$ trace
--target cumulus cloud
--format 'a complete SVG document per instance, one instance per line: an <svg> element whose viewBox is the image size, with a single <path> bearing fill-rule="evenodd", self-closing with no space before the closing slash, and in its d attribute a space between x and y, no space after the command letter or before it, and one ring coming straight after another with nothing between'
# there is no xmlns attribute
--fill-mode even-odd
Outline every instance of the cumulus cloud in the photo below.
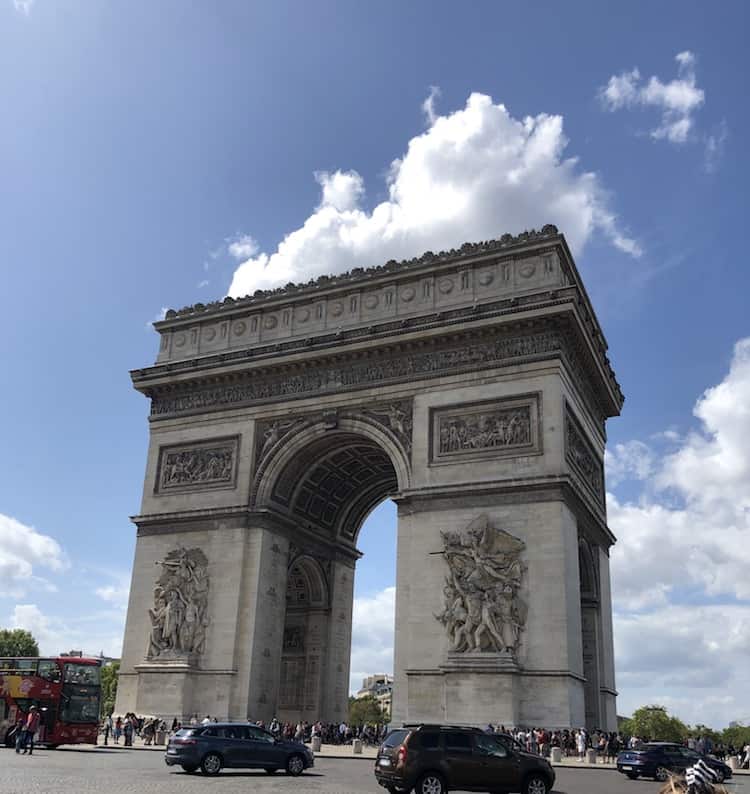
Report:
<svg viewBox="0 0 750 794"><path fill-rule="evenodd" d="M359 690L365 677L378 673L393 673L393 651L395 612L395 587L388 587L371 597L355 598L353 610L352 643L350 678L350 692L355 693Z"/></svg>
<svg viewBox="0 0 750 794"><path fill-rule="evenodd" d="M105 616L98 614L79 619L66 619L46 614L35 604L17 604L12 612L9 621L11 628L20 628L31 632L39 644L41 655L54 655L74 649L83 650L86 655L97 655L102 652L107 656L118 658L121 654L123 621L106 622Z"/></svg>
<svg viewBox="0 0 750 794"><path fill-rule="evenodd" d="M0 514L0 596L21 596L33 584L43 584L48 589L54 588L36 573L39 568L55 571L64 570L68 564L66 556L57 541L20 522L14 518Z"/></svg>
<svg viewBox="0 0 750 794"><path fill-rule="evenodd" d="M256 254L259 249L257 243L253 237L249 235L241 235L233 239L229 238L227 248L230 255L235 259L239 261L245 260ZM216 251L210 254L213 259L217 258L218 254L215 255Z"/></svg>
<svg viewBox="0 0 750 794"><path fill-rule="evenodd" d="M660 122L649 131L653 139L665 139L674 143L685 143L694 127L694 115L705 102L705 92L696 85L695 56L692 52L684 51L675 56L678 73L677 78L665 83L655 75L645 82L641 82L641 74L638 68L611 76L606 86L600 88L599 97L604 107L611 111L639 106L656 108L661 114Z"/></svg>
<svg viewBox="0 0 750 794"><path fill-rule="evenodd" d="M613 449L605 451L605 464L608 484L614 486L626 479L644 480L653 472L654 454L649 445L636 440L622 444L616 444Z"/></svg>
<svg viewBox="0 0 750 794"><path fill-rule="evenodd" d="M721 724L738 717L739 705L730 692L746 691L748 675L743 678L750 641L750 489L750 337L736 342L729 370L720 383L706 390L694 405L698 427L683 436L671 430L661 435L671 448L659 457L652 447L636 441L617 446L608 458L608 472L615 480L643 480L641 492L629 501L608 493L609 524L619 539L611 554L619 687L633 708L649 701L672 705L684 719ZM692 691L694 687L704 688L694 699Z"/></svg>
<svg viewBox="0 0 750 794"><path fill-rule="evenodd" d="M637 707L657 701L689 723L725 726L730 720L743 719L749 714L745 694L750 684L750 672L746 663L750 650L750 606L720 605L701 606L669 605L644 614L617 616L615 637L615 651L618 667L618 713L629 714Z"/></svg>
<svg viewBox="0 0 750 794"><path fill-rule="evenodd" d="M255 250L236 269L228 294L236 298L260 289L308 280L324 273L330 274L441 249L553 222L563 231L574 252L579 252L595 232L601 234L619 249L637 257L641 246L624 231L597 174L583 170L576 158L565 156L568 140L564 134L562 116L543 114L515 119L502 104L495 104L491 97L473 92L462 109L438 116L434 103L437 93L433 90L423 107L431 126L410 140L403 155L391 163L386 180L388 198L369 210L364 207L365 182L356 171L317 172L315 176L321 188L320 202L299 228L288 233L273 253Z"/></svg>
<svg viewBox="0 0 750 794"><path fill-rule="evenodd" d="M16 11L28 17L34 4L35 0L13 0L13 4Z"/></svg>
<svg viewBox="0 0 750 794"><path fill-rule="evenodd" d="M118 611L124 612L127 608L130 586L130 576L125 573L115 575L116 583L95 588L94 592L98 597Z"/></svg>

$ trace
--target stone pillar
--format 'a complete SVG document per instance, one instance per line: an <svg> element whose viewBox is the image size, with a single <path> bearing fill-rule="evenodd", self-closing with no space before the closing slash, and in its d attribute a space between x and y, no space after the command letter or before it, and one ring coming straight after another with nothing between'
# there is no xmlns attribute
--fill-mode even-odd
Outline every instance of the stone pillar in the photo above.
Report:
<svg viewBox="0 0 750 794"><path fill-rule="evenodd" d="M323 721L338 723L347 718L348 706L354 576L354 565L350 560L338 559L331 562L329 580L331 612L328 633L324 686L325 693L322 700L324 712L319 716Z"/></svg>
<svg viewBox="0 0 750 794"><path fill-rule="evenodd" d="M600 723L599 727L607 731L617 731L616 696L616 690L612 614L609 555L605 549L598 547L599 586L600 590L599 628L600 632L599 650L600 654Z"/></svg>
<svg viewBox="0 0 750 794"><path fill-rule="evenodd" d="M253 721L261 720L268 722L275 716L278 706L280 671L286 603L288 541L282 536L261 528L253 530L255 551L252 562L245 574L248 578L244 607L249 615L253 616L252 623L248 624L248 636L249 658L246 663L248 690L246 718Z"/></svg>

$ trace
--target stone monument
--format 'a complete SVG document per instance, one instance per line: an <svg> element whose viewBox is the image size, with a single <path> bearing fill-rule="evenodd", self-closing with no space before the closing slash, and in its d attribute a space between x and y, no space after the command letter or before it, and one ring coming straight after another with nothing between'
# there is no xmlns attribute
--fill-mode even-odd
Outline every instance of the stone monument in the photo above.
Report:
<svg viewBox="0 0 750 794"><path fill-rule="evenodd" d="M169 312L156 326L161 342L155 365L131 372L134 386L150 400L150 440L137 539L116 710L184 719L195 713L235 719L340 721L347 715L353 589L358 533L369 512L386 497L398 503L397 575L393 723L424 720L468 724L617 727L608 556L614 539L606 524L603 467L606 418L619 414L623 398L608 359L606 342L564 238L554 226L528 232L308 282Z"/></svg>

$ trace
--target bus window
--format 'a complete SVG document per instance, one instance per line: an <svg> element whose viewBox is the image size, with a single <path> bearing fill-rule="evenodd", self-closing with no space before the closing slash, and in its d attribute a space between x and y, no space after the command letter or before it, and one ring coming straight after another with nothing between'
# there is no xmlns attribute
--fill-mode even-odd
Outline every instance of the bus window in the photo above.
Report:
<svg viewBox="0 0 750 794"><path fill-rule="evenodd" d="M64 682L90 686L98 686L100 682L98 665L86 665L71 663L65 663L65 673Z"/></svg>
<svg viewBox="0 0 750 794"><path fill-rule="evenodd" d="M32 674L36 673L37 663L37 659L17 659L15 663L16 667L16 671L21 673Z"/></svg>
<svg viewBox="0 0 750 794"><path fill-rule="evenodd" d="M60 668L57 662L53 660L41 659L38 663L38 675L45 680L55 683L59 683L61 679L61 673Z"/></svg>

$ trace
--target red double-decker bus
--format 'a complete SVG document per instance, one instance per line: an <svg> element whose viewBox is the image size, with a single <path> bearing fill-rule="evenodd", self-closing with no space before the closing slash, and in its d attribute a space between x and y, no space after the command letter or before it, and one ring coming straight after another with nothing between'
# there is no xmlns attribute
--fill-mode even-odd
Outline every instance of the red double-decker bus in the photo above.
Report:
<svg viewBox="0 0 750 794"><path fill-rule="evenodd" d="M14 730L20 715L27 715L31 705L39 708L41 719L36 741L49 747L55 747L61 744L97 743L100 707L100 660L91 658L67 657L45 658L0 658L0 740L10 747L15 741Z"/></svg>

